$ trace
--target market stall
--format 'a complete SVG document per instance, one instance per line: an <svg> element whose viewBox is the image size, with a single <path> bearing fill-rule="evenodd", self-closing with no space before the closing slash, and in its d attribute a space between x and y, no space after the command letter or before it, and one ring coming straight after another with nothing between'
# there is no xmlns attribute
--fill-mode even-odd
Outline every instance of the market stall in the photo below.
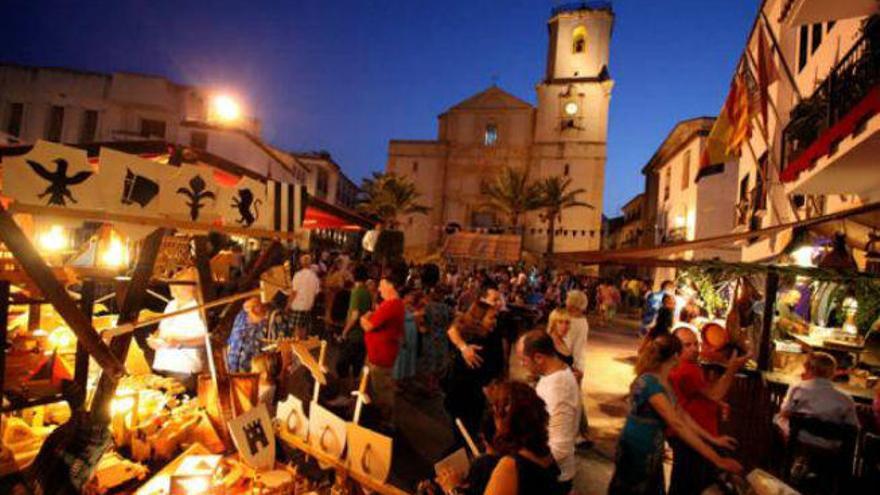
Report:
<svg viewBox="0 0 880 495"><path fill-rule="evenodd" d="M824 233L828 222L875 220L878 204L871 204L849 210L771 228L649 248L624 249L613 252L598 251L560 255L565 260L593 264L609 264L676 268L679 295L701 309L692 324L701 336L703 353L702 360L705 370L721 369L732 351L753 353L753 362L739 374L728 397L731 414L726 430L739 440L738 457L748 465L778 470L787 461L772 423L789 386L800 381L806 360L812 351L821 351L834 355L838 366L833 378L834 387L854 400L862 427L856 434L848 454L839 456L845 464L839 470L847 477L859 475L863 443L867 435L876 434L871 405L878 392L877 384L880 371L877 340L880 336L880 277L870 271L859 271L851 250L839 235L827 237L810 232ZM694 250L777 234L792 229L786 237L790 240L779 256L759 262L724 262L716 260L665 259L670 256ZM870 252L869 247L861 243L860 250Z"/></svg>
<svg viewBox="0 0 880 495"><path fill-rule="evenodd" d="M24 484L34 493L139 493L144 495L201 493L352 493L359 485L380 493L403 493L386 483L391 459L391 439L358 425L361 406L368 399L363 375L356 412L350 420L323 408L318 397L324 376L325 343L284 339L263 342L263 351L282 354L285 366L305 369L315 385L311 403L289 395L283 402L260 399L264 375L227 372L225 345L245 300L258 298L267 303L286 294L290 272L281 265L286 257L280 241L296 240L299 228L274 228L273 211L260 213L259 206L272 191L253 177L231 177L204 164L169 164L167 155L146 158L101 148L92 158L84 150L40 142L23 154L3 157L3 204L0 208L3 272L0 272L0 335L6 345L0 354L0 489ZM225 246L260 246L240 258L225 252ZM330 469L304 474L318 460ZM170 365L158 371L156 361L163 358ZM169 340L171 334L184 334L189 340ZM194 359L204 366L180 367ZM231 243L218 246L218 234Z"/></svg>

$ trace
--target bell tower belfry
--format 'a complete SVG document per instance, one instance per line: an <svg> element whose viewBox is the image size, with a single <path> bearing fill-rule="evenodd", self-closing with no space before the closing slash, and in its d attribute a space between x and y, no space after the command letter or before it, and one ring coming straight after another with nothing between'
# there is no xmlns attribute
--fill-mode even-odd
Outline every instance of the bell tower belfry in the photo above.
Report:
<svg viewBox="0 0 880 495"><path fill-rule="evenodd" d="M608 68L610 45L614 16L609 2L579 2L553 8L548 24L549 37L546 69L543 81L537 85L537 104L532 157L533 177L563 176L571 178L570 190L584 189L577 199L593 205L592 209L577 207L565 210L553 233L544 229L526 237L526 248L542 251L548 235L555 235L554 245L557 252L599 249L601 236L601 220L609 104L613 83Z"/></svg>

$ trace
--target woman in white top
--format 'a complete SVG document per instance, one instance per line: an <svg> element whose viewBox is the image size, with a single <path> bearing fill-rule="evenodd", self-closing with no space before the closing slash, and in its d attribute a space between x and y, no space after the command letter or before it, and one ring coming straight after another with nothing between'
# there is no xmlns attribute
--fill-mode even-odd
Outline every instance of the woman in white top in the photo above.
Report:
<svg viewBox="0 0 880 495"><path fill-rule="evenodd" d="M571 356L573 370L578 378L582 377L586 363L586 347L589 330L588 322L586 317L587 297L581 290L570 290L567 295L565 307L554 310L549 317L547 330L556 344L557 350L565 357ZM558 324L562 321L568 321L568 325Z"/></svg>
<svg viewBox="0 0 880 495"><path fill-rule="evenodd" d="M152 368L162 374L178 378L191 393L195 391L196 377L204 368L207 330L198 309L165 319L159 323L158 331L148 339L148 344L156 351ZM195 308L197 304L195 297L195 285L171 285L172 300L165 307L165 314L188 308ZM194 270L187 269L175 276L175 281L190 282L195 280Z"/></svg>
<svg viewBox="0 0 880 495"><path fill-rule="evenodd" d="M582 378L585 371L586 361L586 348L589 330L589 326L586 316L586 311L588 304L588 299L585 293L579 290L570 290L567 295L565 307L554 310L549 317L547 331L553 337L555 346L562 357L570 359L572 370L581 385L583 405L583 420L581 426L581 434L584 438L588 438L588 431L586 395L584 391L584 382Z"/></svg>

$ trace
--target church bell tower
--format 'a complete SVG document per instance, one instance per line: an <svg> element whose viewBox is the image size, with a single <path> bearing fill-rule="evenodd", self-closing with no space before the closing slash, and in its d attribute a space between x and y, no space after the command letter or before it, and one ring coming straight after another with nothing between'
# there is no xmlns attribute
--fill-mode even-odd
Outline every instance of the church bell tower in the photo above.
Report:
<svg viewBox="0 0 880 495"><path fill-rule="evenodd" d="M601 236L601 220L606 154L608 111L613 83L608 68L611 36L614 16L609 2L579 2L554 8L548 23L549 38L546 69L543 81L537 85L537 106L533 153L533 177L563 176L571 178L570 190L584 189L577 199L589 203L593 208L576 207L565 210L554 232L543 231L526 239L527 246L542 251L547 235L554 235L555 251L561 252L599 249Z"/></svg>

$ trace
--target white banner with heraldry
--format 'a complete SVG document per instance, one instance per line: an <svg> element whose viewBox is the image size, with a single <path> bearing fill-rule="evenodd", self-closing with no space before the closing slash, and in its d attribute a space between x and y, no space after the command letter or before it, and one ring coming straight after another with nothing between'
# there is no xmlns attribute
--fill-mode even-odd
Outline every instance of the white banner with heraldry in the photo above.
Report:
<svg viewBox="0 0 880 495"><path fill-rule="evenodd" d="M274 468L276 452L275 447L276 441L272 422L265 404L261 403L256 407L244 413L229 421L228 426L234 443L243 460L251 467L258 470L266 470Z"/></svg>
<svg viewBox="0 0 880 495"><path fill-rule="evenodd" d="M167 173L168 166L157 162L107 148L102 148L99 153L98 172L95 178L96 196L101 203L102 208L121 213L153 218L161 218L163 210L160 193L163 182L163 172ZM115 227L133 239L138 239L150 233L155 227L120 223Z"/></svg>
<svg viewBox="0 0 880 495"><path fill-rule="evenodd" d="M269 206L267 202L267 191L266 184L257 181L248 177L242 177L235 186L221 188L217 200L218 211L224 225L233 225L245 228L269 228Z"/></svg>
<svg viewBox="0 0 880 495"><path fill-rule="evenodd" d="M17 204L39 211L38 217L52 217L52 210L58 211L58 219L52 222L73 226L90 217L110 218L114 215L127 217L109 220L133 239L140 238L164 218L198 224L198 229L208 230L222 226L240 229L254 229L290 232L300 229L303 215L303 186L272 181L264 182L249 177L218 181L218 171L211 166L186 164L179 167L102 147L96 164L90 163L85 150L46 141L38 141L26 154L2 158L2 195L12 199Z"/></svg>

